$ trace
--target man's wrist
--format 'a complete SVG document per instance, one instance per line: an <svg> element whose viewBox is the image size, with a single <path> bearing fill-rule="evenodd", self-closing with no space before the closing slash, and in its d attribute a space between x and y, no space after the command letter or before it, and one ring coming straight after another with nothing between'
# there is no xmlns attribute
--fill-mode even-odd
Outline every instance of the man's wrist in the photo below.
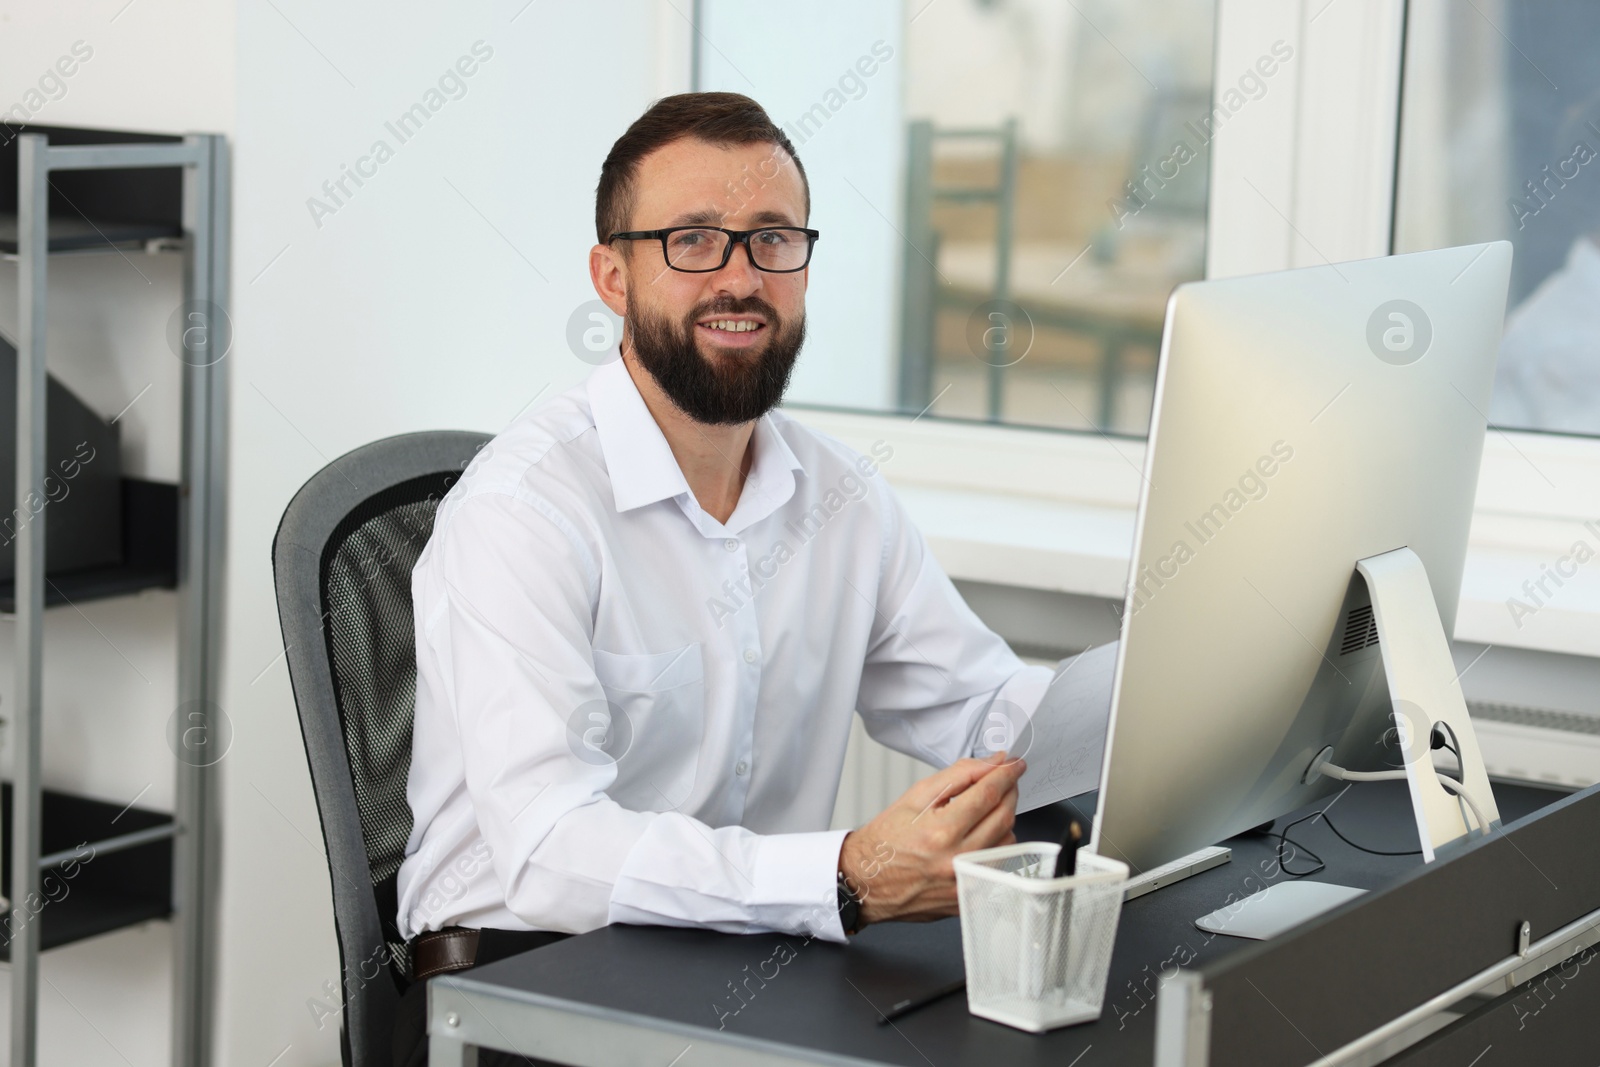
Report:
<svg viewBox="0 0 1600 1067"><path fill-rule="evenodd" d="M864 912L865 889L857 876L851 853L851 843L856 831L847 833L841 844L837 874L837 896L841 925L847 935L856 933L867 924Z"/></svg>
<svg viewBox="0 0 1600 1067"><path fill-rule="evenodd" d="M859 932L864 924L862 916L862 901L855 891L846 875L841 872L838 876L837 885L837 896L841 928L845 934L852 935Z"/></svg>

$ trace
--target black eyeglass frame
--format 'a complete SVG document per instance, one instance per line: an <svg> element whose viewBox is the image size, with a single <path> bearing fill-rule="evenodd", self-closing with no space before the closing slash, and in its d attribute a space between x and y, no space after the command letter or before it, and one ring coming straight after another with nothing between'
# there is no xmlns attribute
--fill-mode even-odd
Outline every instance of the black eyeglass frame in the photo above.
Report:
<svg viewBox="0 0 1600 1067"><path fill-rule="evenodd" d="M744 245L751 264L756 269L768 273L795 273L807 269L821 232L804 227L768 226L750 230L731 230L721 227L698 225L686 225L653 230L618 232L609 236L607 244L620 239L628 240L659 239L664 260L670 269L684 273L710 273L725 269L736 245ZM692 230L721 232L729 236L721 262L716 267L700 269L688 269L676 266L671 261L667 246L668 237L673 233ZM756 262L749 240L755 234L774 231L799 232L806 235L808 242L805 261L798 267L781 270L765 268Z"/></svg>

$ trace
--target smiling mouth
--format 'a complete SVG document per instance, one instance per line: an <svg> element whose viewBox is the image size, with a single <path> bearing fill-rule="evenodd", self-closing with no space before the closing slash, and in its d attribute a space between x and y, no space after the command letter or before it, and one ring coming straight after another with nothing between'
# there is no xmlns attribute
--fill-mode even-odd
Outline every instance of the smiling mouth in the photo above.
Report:
<svg viewBox="0 0 1600 1067"><path fill-rule="evenodd" d="M755 350L763 348L769 327L762 319L738 317L709 317L695 323L696 336L705 338L715 350Z"/></svg>
<svg viewBox="0 0 1600 1067"><path fill-rule="evenodd" d="M758 320L736 319L709 319L698 322L697 326L719 334L740 335L760 332L766 328L765 324Z"/></svg>

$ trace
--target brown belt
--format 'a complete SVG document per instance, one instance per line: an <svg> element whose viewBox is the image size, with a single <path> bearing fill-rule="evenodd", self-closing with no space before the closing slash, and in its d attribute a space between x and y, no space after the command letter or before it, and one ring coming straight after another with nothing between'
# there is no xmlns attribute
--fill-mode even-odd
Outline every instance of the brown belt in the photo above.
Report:
<svg viewBox="0 0 1600 1067"><path fill-rule="evenodd" d="M426 932L414 938L411 947L412 981L422 981L435 975L468 969L475 965L480 935L480 930L460 927L447 927L439 930Z"/></svg>
<svg viewBox="0 0 1600 1067"><path fill-rule="evenodd" d="M412 981L422 981L436 975L464 970L543 947L571 936L566 933L550 931L515 931L490 928L480 929L451 926L417 935L410 943Z"/></svg>

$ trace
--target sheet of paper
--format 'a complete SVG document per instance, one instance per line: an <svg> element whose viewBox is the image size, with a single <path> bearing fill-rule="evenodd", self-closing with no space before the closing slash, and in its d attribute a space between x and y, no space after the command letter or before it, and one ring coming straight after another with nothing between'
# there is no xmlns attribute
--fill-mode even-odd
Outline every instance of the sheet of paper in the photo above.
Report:
<svg viewBox="0 0 1600 1067"><path fill-rule="evenodd" d="M1113 641L1062 661L1038 708L1018 734L1012 753L1023 757L1029 766L1018 784L1017 812L1024 812L1098 788L1110 710L1112 688L1118 644Z"/></svg>

